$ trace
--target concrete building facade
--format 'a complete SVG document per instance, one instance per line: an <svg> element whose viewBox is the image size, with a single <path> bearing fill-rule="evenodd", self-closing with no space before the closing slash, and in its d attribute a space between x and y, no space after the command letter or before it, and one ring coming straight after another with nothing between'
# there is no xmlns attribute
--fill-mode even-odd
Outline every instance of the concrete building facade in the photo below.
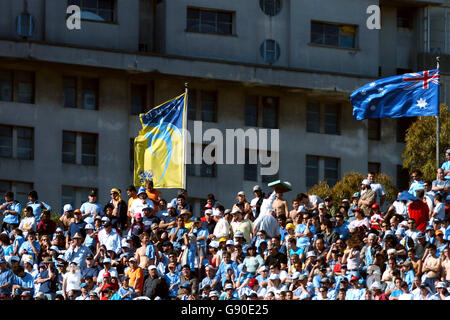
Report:
<svg viewBox="0 0 450 320"><path fill-rule="evenodd" d="M386 119L379 121L357 121L353 119L349 95L353 90L377 78L424 68L433 68L433 54L440 50L443 71L441 97L446 103L448 35L447 30L447 1L429 1L315 0L246 1L132 0L63 0L18 1L0 0L0 194L11 188L24 203L26 191L33 187L58 213L64 203L72 202L77 207L86 199L89 188L98 188L102 204L109 200L109 189L116 186L123 191L132 181L132 139L137 135L140 125L137 115L183 92L187 81L190 94L188 129L193 127L193 120L203 120L203 129L217 128L223 132L228 128L259 128L280 129L280 170L277 176L265 177L258 175L259 166L233 165L189 166L187 184L195 215L200 215L200 204L209 192L228 207L232 205L237 191L244 190L250 195L254 184L264 185L277 177L290 181L297 192L305 192L313 183L326 179L332 182L351 170L363 173L374 169L388 174L404 184L404 174L401 170L404 132L410 120ZM382 29L367 29L367 8L375 3L381 7ZM71 15L66 10L72 3L81 6L81 29L69 29L66 24ZM168 201L176 194L176 190L161 190Z"/></svg>

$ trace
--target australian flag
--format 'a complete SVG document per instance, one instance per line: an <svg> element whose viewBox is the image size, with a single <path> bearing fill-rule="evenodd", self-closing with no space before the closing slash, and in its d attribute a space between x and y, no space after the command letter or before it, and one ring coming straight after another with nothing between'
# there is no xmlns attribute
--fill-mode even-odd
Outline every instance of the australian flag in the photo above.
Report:
<svg viewBox="0 0 450 320"><path fill-rule="evenodd" d="M360 120L372 118L392 118L403 117L426 116L439 115L439 69L425 71L401 75L380 79L365 85L352 93L350 97L353 107L353 116L356 120Z"/></svg>

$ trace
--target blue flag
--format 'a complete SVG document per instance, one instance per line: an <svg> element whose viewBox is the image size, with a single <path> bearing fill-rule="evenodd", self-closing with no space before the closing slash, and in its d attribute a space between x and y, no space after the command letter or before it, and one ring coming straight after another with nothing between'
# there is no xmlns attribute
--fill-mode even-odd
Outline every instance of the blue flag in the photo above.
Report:
<svg viewBox="0 0 450 320"><path fill-rule="evenodd" d="M434 69L416 73L410 73L381 79L365 85L355 91L350 95L350 99L353 106L353 116L356 120L360 120L372 118L392 118L403 117L426 116L439 115L439 69Z"/></svg>

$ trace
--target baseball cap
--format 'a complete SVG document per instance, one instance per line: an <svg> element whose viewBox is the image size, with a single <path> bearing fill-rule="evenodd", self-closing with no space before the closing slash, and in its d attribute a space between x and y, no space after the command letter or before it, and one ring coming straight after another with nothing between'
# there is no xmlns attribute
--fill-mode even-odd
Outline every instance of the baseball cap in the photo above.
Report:
<svg viewBox="0 0 450 320"><path fill-rule="evenodd" d="M426 227L426 231L429 231L434 230L433 226L429 225Z"/></svg>
<svg viewBox="0 0 450 320"><path fill-rule="evenodd" d="M358 279L358 277L354 276L352 276L350 280L351 281L359 280Z"/></svg>
<svg viewBox="0 0 450 320"><path fill-rule="evenodd" d="M238 195L242 195L245 196L245 192L244 191L240 191L236 194Z"/></svg>
<svg viewBox="0 0 450 320"><path fill-rule="evenodd" d="M56 246L52 246L51 245L50 250L54 250L55 251L59 254L60 251L58 247Z"/></svg>
<svg viewBox="0 0 450 320"><path fill-rule="evenodd" d="M291 277L291 280L294 280L299 278L301 274L299 273L301 272L294 272Z"/></svg>
<svg viewBox="0 0 450 320"><path fill-rule="evenodd" d="M71 204L65 204L63 208L63 210L64 212L69 211L73 211L73 208Z"/></svg>
<svg viewBox="0 0 450 320"><path fill-rule="evenodd" d="M19 262L20 260L21 259L17 256L12 256L10 260L11 261L15 261Z"/></svg>
<svg viewBox="0 0 450 320"><path fill-rule="evenodd" d="M55 232L64 232L64 231L61 227L57 227L59 228L56 228Z"/></svg>
<svg viewBox="0 0 450 320"><path fill-rule="evenodd" d="M149 204L145 205L142 209L143 210L153 210L154 208L150 205Z"/></svg>
<svg viewBox="0 0 450 320"><path fill-rule="evenodd" d="M370 185L371 184L370 180L366 179L365 179L360 183L366 185Z"/></svg>
<svg viewBox="0 0 450 320"><path fill-rule="evenodd" d="M85 229L94 229L94 226L91 224L87 224L85 227Z"/></svg>
<svg viewBox="0 0 450 320"><path fill-rule="evenodd" d="M322 209L326 207L324 203L320 203L318 206L319 209Z"/></svg>
<svg viewBox="0 0 450 320"><path fill-rule="evenodd" d="M450 154L450 149L448 149L447 148L446 153Z"/></svg>
<svg viewBox="0 0 450 320"><path fill-rule="evenodd" d="M261 187L259 185L255 185L253 188L253 191L261 191Z"/></svg>
<svg viewBox="0 0 450 320"><path fill-rule="evenodd" d="M209 297L218 297L218 292L214 290L215 291L211 291L209 294Z"/></svg>
<svg viewBox="0 0 450 320"><path fill-rule="evenodd" d="M105 258L103 261L103 263L111 263L111 259L109 258Z"/></svg>
<svg viewBox="0 0 450 320"><path fill-rule="evenodd" d="M352 197L353 198L355 198L360 197L360 193L359 192L355 192Z"/></svg>
<svg viewBox="0 0 450 320"><path fill-rule="evenodd" d="M211 241L209 245L210 247L217 248L219 247L219 242L217 241Z"/></svg>
<svg viewBox="0 0 450 320"><path fill-rule="evenodd" d="M302 281L306 279L307 279L307 275L305 274L300 274L298 278L301 282Z"/></svg>
<svg viewBox="0 0 450 320"><path fill-rule="evenodd" d="M289 223L286 225L286 229L294 229L295 231L295 225L293 223Z"/></svg>
<svg viewBox="0 0 450 320"><path fill-rule="evenodd" d="M87 286L87 283L82 283L81 285L80 283L80 288L83 288Z"/></svg>
<svg viewBox="0 0 450 320"><path fill-rule="evenodd" d="M438 282L438 285L437 283L436 288L446 288L445 282Z"/></svg>
<svg viewBox="0 0 450 320"><path fill-rule="evenodd" d="M435 231L435 235L437 235L435 236L443 234L442 230L439 229Z"/></svg>
<svg viewBox="0 0 450 320"><path fill-rule="evenodd" d="M421 238L425 237L425 234L423 232L419 231L417 234L417 238Z"/></svg>
<svg viewBox="0 0 450 320"><path fill-rule="evenodd" d="M224 286L224 290L226 290L233 289L234 291L233 285L229 283Z"/></svg>
<svg viewBox="0 0 450 320"><path fill-rule="evenodd" d="M373 209L379 209L379 207L378 203L374 203L371 207Z"/></svg>
<svg viewBox="0 0 450 320"><path fill-rule="evenodd" d="M316 255L314 251L308 251L306 257L307 258L312 257L316 257Z"/></svg>
<svg viewBox="0 0 450 320"><path fill-rule="evenodd" d="M232 213L231 212L231 210L230 209L227 209L224 211L224 215Z"/></svg>
<svg viewBox="0 0 450 320"><path fill-rule="evenodd" d="M189 282L186 282L181 285L182 288L186 288L191 286Z"/></svg>
<svg viewBox="0 0 450 320"><path fill-rule="evenodd" d="M137 194L138 196L143 193L146 193L146 191L144 187L140 187Z"/></svg>
<svg viewBox="0 0 450 320"><path fill-rule="evenodd" d="M269 276L269 280L277 280L277 279L279 280L280 278L278 274L273 273Z"/></svg>
<svg viewBox="0 0 450 320"><path fill-rule="evenodd" d="M250 278L248 285L249 287L253 287L254 285L258 284L258 280L254 278L252 278L251 280Z"/></svg>
<svg viewBox="0 0 450 320"><path fill-rule="evenodd" d="M155 265L150 265L148 268L148 270L150 270L157 269Z"/></svg>
<svg viewBox="0 0 450 320"><path fill-rule="evenodd" d="M349 200L345 198L346 199L341 200L341 202L349 202Z"/></svg>
<svg viewBox="0 0 450 320"><path fill-rule="evenodd" d="M212 214L212 216L222 216L220 211L218 210L214 210Z"/></svg>
<svg viewBox="0 0 450 320"><path fill-rule="evenodd" d="M141 219L142 217L141 212L140 214L139 212L135 214L134 217L136 219Z"/></svg>
<svg viewBox="0 0 450 320"><path fill-rule="evenodd" d="M232 240L227 240L226 243L226 245L233 245L234 247L234 241Z"/></svg>
<svg viewBox="0 0 450 320"><path fill-rule="evenodd" d="M381 283L379 282L374 282L371 287L371 289L381 289Z"/></svg>
<svg viewBox="0 0 450 320"><path fill-rule="evenodd" d="M211 209L206 209L204 213L207 215L213 215L213 210Z"/></svg>
<svg viewBox="0 0 450 320"><path fill-rule="evenodd" d="M104 218L103 216L101 220L104 222L110 222L110 219L109 218L105 216Z"/></svg>
<svg viewBox="0 0 450 320"><path fill-rule="evenodd" d="M244 236L243 232L239 231L238 231L234 234L234 238L244 238Z"/></svg>

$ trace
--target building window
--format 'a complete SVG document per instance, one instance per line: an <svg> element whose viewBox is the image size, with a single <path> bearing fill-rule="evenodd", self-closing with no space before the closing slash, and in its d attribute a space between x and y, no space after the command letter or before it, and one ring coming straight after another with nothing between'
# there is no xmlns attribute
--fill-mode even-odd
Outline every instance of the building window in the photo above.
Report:
<svg viewBox="0 0 450 320"><path fill-rule="evenodd" d="M281 0L260 0L259 3L261 9L266 15L270 16L274 16L278 14L281 10Z"/></svg>
<svg viewBox="0 0 450 320"><path fill-rule="evenodd" d="M280 54L280 47L278 43L274 40L270 39L266 39L260 46L260 53L266 63L272 64L276 62L279 58Z"/></svg>
<svg viewBox="0 0 450 320"><path fill-rule="evenodd" d="M130 113L133 115L138 115L142 113L145 113L147 109L147 85L133 84L131 86L131 101Z"/></svg>
<svg viewBox="0 0 450 320"><path fill-rule="evenodd" d="M86 202L88 195L91 190L97 190L96 188L84 187L79 187L69 186L63 185L61 188L61 208L66 204L71 204L74 208L80 208L83 203Z"/></svg>
<svg viewBox="0 0 450 320"><path fill-rule="evenodd" d="M14 193L14 198L22 204L23 208L26 203L28 203L28 197L27 195L29 191L33 190L33 183L28 182L8 181L4 180L0 180L0 199L2 199L3 201L6 192L10 191Z"/></svg>
<svg viewBox="0 0 450 320"><path fill-rule="evenodd" d="M98 79L92 78L82 78L82 108L84 109L93 110L97 110L98 108L98 87L99 89Z"/></svg>
<svg viewBox="0 0 450 320"><path fill-rule="evenodd" d="M381 119L368 119L368 139L371 140L380 140L381 138Z"/></svg>
<svg viewBox="0 0 450 320"><path fill-rule="evenodd" d="M81 11L81 19L85 20L89 20L105 22L115 22L115 0L68 0L68 6L72 5L76 5L80 7Z"/></svg>
<svg viewBox="0 0 450 320"><path fill-rule="evenodd" d="M250 161L250 153L248 148L246 149L245 150L245 155L244 174L244 180L249 181L257 181L258 179L258 164L251 164Z"/></svg>
<svg viewBox="0 0 450 320"><path fill-rule="evenodd" d="M67 131L63 131L62 152L62 163L69 163L87 165L97 165L98 143L98 135L89 133L83 133Z"/></svg>
<svg viewBox="0 0 450 320"><path fill-rule="evenodd" d="M334 186L340 178L340 158L324 157L308 155L306 157L306 187L309 189L321 181L326 181L330 187Z"/></svg>
<svg viewBox="0 0 450 320"><path fill-rule="evenodd" d="M246 96L245 99L245 103L244 116L245 126L249 126L254 127L258 126L258 96L250 95L252 96Z"/></svg>
<svg viewBox="0 0 450 320"><path fill-rule="evenodd" d="M251 126L253 127L260 126L271 129L274 128L278 128L279 102L279 97L267 96L248 95L245 97L244 120L246 126Z"/></svg>
<svg viewBox="0 0 450 320"><path fill-rule="evenodd" d="M16 126L0 125L0 157L27 160L33 160L34 156L34 128Z"/></svg>
<svg viewBox="0 0 450 320"><path fill-rule="evenodd" d="M202 162L201 164L196 164L194 163L195 159L194 157L195 151L194 151L196 147L199 148L199 145L191 144L191 159L190 164L186 164L186 171L187 175L191 176L212 177L216 177L216 163L211 164L209 165ZM203 158L204 149L208 146L204 144L203 143L201 152L202 156L202 160ZM212 157L215 157L215 149L212 153Z"/></svg>
<svg viewBox="0 0 450 320"><path fill-rule="evenodd" d="M67 163L76 163L76 132L63 131L63 135L62 154L62 162Z"/></svg>
<svg viewBox="0 0 450 320"><path fill-rule="evenodd" d="M320 103L316 101L308 101L306 109L306 128L307 132L320 133L336 135L340 135L340 113L341 107L339 103Z"/></svg>
<svg viewBox="0 0 450 320"><path fill-rule="evenodd" d="M398 7L397 10L397 27L400 28L406 28L411 29L413 26L413 19L414 13L413 9L406 7Z"/></svg>
<svg viewBox="0 0 450 320"><path fill-rule="evenodd" d="M217 122L217 92L213 91L202 91L201 94L201 106L202 118L201 116L202 121L213 122Z"/></svg>
<svg viewBox="0 0 450 320"><path fill-rule="evenodd" d="M81 135L81 140L82 146L81 151L82 153L81 164L86 165L97 165L97 134L83 133Z"/></svg>
<svg viewBox="0 0 450 320"><path fill-rule="evenodd" d="M11 101L23 103L28 103L33 104L34 102L35 76L34 72L13 70L8 70L0 69L0 101Z"/></svg>
<svg viewBox="0 0 450 320"><path fill-rule="evenodd" d="M233 12L194 8L187 8L187 25L186 30L190 32L212 33L229 35L233 34L233 18L234 14Z"/></svg>
<svg viewBox="0 0 450 320"><path fill-rule="evenodd" d="M407 190L409 189L409 185L410 177L408 169L403 167L402 165L397 165L397 174L396 181L397 189L400 190Z"/></svg>
<svg viewBox="0 0 450 320"><path fill-rule="evenodd" d="M217 98L217 91L209 91L197 90L193 89L189 90L188 97L188 120L196 120L200 119L207 122L217 122L217 111L218 107ZM199 108L196 107L199 106Z"/></svg>
<svg viewBox="0 0 450 320"><path fill-rule="evenodd" d="M353 25L344 25L311 21L311 43L324 45L328 46L348 48L356 48L356 36L357 26Z"/></svg>
<svg viewBox="0 0 450 320"><path fill-rule="evenodd" d="M269 183L274 181L279 180L279 172L278 172L273 175L261 175L261 182L265 184L265 183ZM272 153L269 149L267 152L268 157L271 157ZM261 165L262 168L267 167Z"/></svg>
<svg viewBox="0 0 450 320"><path fill-rule="evenodd" d="M412 123L418 118L416 117L406 117L404 118L397 118L396 120L397 124L396 137L397 142L402 143L406 142L405 141L407 131Z"/></svg>
<svg viewBox="0 0 450 320"><path fill-rule="evenodd" d="M63 104L65 108L77 108L77 81L76 77L63 77Z"/></svg>
<svg viewBox="0 0 450 320"><path fill-rule="evenodd" d="M368 162L368 172L372 172L376 174L379 174L381 171L381 163L375 162Z"/></svg>

